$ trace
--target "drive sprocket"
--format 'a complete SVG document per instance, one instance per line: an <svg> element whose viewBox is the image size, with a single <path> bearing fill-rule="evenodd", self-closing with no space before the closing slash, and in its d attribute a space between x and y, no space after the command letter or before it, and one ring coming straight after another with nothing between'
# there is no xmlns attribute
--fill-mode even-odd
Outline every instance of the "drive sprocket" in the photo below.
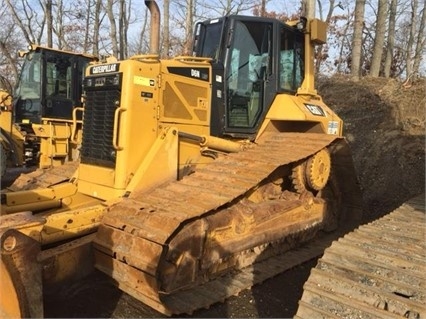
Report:
<svg viewBox="0 0 426 319"><path fill-rule="evenodd" d="M324 188L328 181L330 175L331 165L331 160L330 155L327 149L322 149L314 155L303 161L294 166L292 173L292 181L294 189L299 193L303 193L305 191L318 191Z"/></svg>

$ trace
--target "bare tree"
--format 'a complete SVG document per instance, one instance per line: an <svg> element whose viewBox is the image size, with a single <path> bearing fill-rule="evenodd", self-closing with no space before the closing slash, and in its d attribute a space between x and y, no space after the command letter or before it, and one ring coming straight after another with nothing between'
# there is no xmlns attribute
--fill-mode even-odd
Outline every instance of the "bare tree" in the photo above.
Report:
<svg viewBox="0 0 426 319"><path fill-rule="evenodd" d="M326 22L329 27L330 25L332 16L335 8L338 7L342 9L342 5L340 1L336 6L335 1L336 0L329 0L329 5L327 14L325 19L324 20L323 13L323 7L322 2L321 0L317 0L318 7L318 11L320 15L320 19ZM315 67L316 73L318 73L321 67L321 62L327 58L327 51L328 46L326 45L319 45L316 50L316 63Z"/></svg>
<svg viewBox="0 0 426 319"><path fill-rule="evenodd" d="M393 54L395 42L395 30L396 22L397 4L397 0L391 0L389 11L389 16L388 35L386 49L386 55L384 69L384 75L386 78L390 77L391 72L391 68L393 60Z"/></svg>
<svg viewBox="0 0 426 319"><path fill-rule="evenodd" d="M194 21L194 1L192 0L187 0L187 12L185 24L185 33L184 50L184 54L189 55L191 51L192 37L192 33Z"/></svg>
<svg viewBox="0 0 426 319"><path fill-rule="evenodd" d="M387 4L388 0L378 0L378 10L376 28L375 36L374 41L373 52L370 70L370 76L374 77L378 77L380 72L383 53L383 47L385 39L386 28L386 24L388 9Z"/></svg>
<svg viewBox="0 0 426 319"><path fill-rule="evenodd" d="M131 11L130 9L132 4L131 0L128 1L129 5L128 3L129 10L127 10L126 4L126 0L120 0L119 5L119 31L120 53L120 59L124 59L128 57L128 42L127 37L129 26L129 20L131 15Z"/></svg>
<svg viewBox="0 0 426 319"><path fill-rule="evenodd" d="M412 52L413 50L414 40L416 32L416 27L418 23L417 12L418 4L418 0L412 0L411 5L411 20L408 38L406 57L406 77L409 78L412 76L413 70Z"/></svg>
<svg viewBox="0 0 426 319"><path fill-rule="evenodd" d="M354 81L359 80L360 75L361 71L361 63L362 41L362 35L364 24L365 0L356 0L355 8L354 25L354 31L352 43L351 74Z"/></svg>
<svg viewBox="0 0 426 319"><path fill-rule="evenodd" d="M116 22L114 16L113 6L114 2L113 0L107 0L106 9L106 10L110 25L110 35L112 46L112 50L113 56L118 57L119 53L118 43Z"/></svg>
<svg viewBox="0 0 426 319"><path fill-rule="evenodd" d="M93 55L98 56L99 56L99 36L100 30L99 26L101 22L100 16L101 12L101 1L103 0L95 0L94 20L93 39L92 51Z"/></svg>
<svg viewBox="0 0 426 319"><path fill-rule="evenodd" d="M41 28L37 28L38 25L40 27L39 21L37 21L38 17L37 13L27 0L23 0L18 4L16 1L6 0L6 4L13 18L14 22L19 29L22 33L23 37L26 39L27 43L39 43L42 36L42 32L44 23L41 24Z"/></svg>
<svg viewBox="0 0 426 319"><path fill-rule="evenodd" d="M265 15L266 17L266 0L261 0L260 12L260 16L264 17Z"/></svg>
<svg viewBox="0 0 426 319"><path fill-rule="evenodd" d="M59 49L63 49L69 50L73 49L68 45L66 37L65 39L64 20L65 16L64 4L62 0L57 0L56 6L55 21L55 25L53 30L56 36L57 40L57 45Z"/></svg>
<svg viewBox="0 0 426 319"><path fill-rule="evenodd" d="M213 1L205 0L196 5L205 9L205 11L209 13L211 17L215 17L227 15L232 14L238 14L244 11L250 11L257 7L259 3L259 0L221 0Z"/></svg>
<svg viewBox="0 0 426 319"><path fill-rule="evenodd" d="M417 39L413 64L413 72L416 78L418 76L423 53L425 52L425 29L424 31L426 24L426 4L424 1L423 7L421 13L421 17L420 24L418 30L419 30L418 34L416 38Z"/></svg>
<svg viewBox="0 0 426 319"><path fill-rule="evenodd" d="M53 47L53 28L52 9L52 1L50 0L46 0L43 6L44 12L46 19L47 42L47 46L51 48Z"/></svg>
<svg viewBox="0 0 426 319"><path fill-rule="evenodd" d="M139 39L136 50L137 53L141 53L148 50L149 48L149 41L146 36L148 25L149 18L148 15L149 10L146 7L145 11L144 18L143 22L142 27L139 33Z"/></svg>
<svg viewBox="0 0 426 319"><path fill-rule="evenodd" d="M128 40L127 36L131 22L132 2L131 0L107 0L105 10L106 10L110 26L110 37L112 45L112 49L113 55L120 59L124 59L128 57ZM115 17L118 10L118 22ZM119 6L116 10L115 5Z"/></svg>

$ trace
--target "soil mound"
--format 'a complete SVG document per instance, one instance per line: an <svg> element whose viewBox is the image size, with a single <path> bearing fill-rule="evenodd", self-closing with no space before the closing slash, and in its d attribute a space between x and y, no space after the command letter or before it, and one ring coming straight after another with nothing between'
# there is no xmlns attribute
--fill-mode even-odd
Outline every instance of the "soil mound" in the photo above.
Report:
<svg viewBox="0 0 426 319"><path fill-rule="evenodd" d="M347 77L338 76L330 78L321 78L317 84L319 93L323 99L344 121L344 133L352 149L355 166L363 193L364 217L366 222L377 218L393 210L409 199L425 191L425 116L426 94L426 79L418 80L409 84L404 84L394 79L372 78L363 78L357 82L352 81Z"/></svg>

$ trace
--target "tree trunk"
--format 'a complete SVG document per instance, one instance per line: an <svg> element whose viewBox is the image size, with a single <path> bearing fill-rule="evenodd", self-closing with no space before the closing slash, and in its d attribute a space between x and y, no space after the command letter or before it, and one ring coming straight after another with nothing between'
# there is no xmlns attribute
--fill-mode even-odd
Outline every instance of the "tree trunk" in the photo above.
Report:
<svg viewBox="0 0 426 319"><path fill-rule="evenodd" d="M101 1L103 0L96 0L95 5L94 19L93 34L93 39L92 54L96 56L99 56L99 34L100 30L99 29L100 21Z"/></svg>
<svg viewBox="0 0 426 319"><path fill-rule="evenodd" d="M72 48L68 48L68 44L67 46L64 36L63 20L63 16L64 18L63 2L64 1L60 0L57 2L56 23L56 27L53 31L55 32L57 38L58 44L58 49L66 49L70 50Z"/></svg>
<svg viewBox="0 0 426 319"><path fill-rule="evenodd" d="M374 42L372 59L370 71L370 76L374 77L378 77L380 73L383 53L383 47L385 39L386 28L387 12L388 12L387 3L388 0L379 0L378 6L378 10L376 26L376 30Z"/></svg>
<svg viewBox="0 0 426 319"><path fill-rule="evenodd" d="M119 5L119 19L118 23L119 27L119 59L121 60L125 59L125 43L124 30L125 18L126 20L125 13L126 13L124 0L120 0Z"/></svg>
<svg viewBox="0 0 426 319"><path fill-rule="evenodd" d="M93 3L92 5L92 0L87 0L87 9L85 12L85 26L84 37L83 52L86 53L89 51L89 45L90 25L91 25L90 22L91 14Z"/></svg>
<svg viewBox="0 0 426 319"><path fill-rule="evenodd" d="M424 3L424 4L421 15L421 19L419 27L419 32L417 38L415 53L413 65L413 72L415 76L413 77L417 77L419 74L420 64L422 57L422 53L423 49L425 46L425 31L424 31L426 24L426 3Z"/></svg>
<svg viewBox="0 0 426 319"><path fill-rule="evenodd" d="M131 13L131 9L130 11L132 1L128 1L129 3L129 10L126 9L126 0L120 0L119 17L119 41L120 59L126 59L128 56L128 44L127 35L129 27L129 20Z"/></svg>
<svg viewBox="0 0 426 319"><path fill-rule="evenodd" d="M395 33L397 5L397 0L391 0L389 16L388 39L386 49L386 56L384 68L384 76L388 79L391 75L391 69L393 62L393 54L395 42Z"/></svg>
<svg viewBox="0 0 426 319"><path fill-rule="evenodd" d="M262 17L266 16L266 0L261 0L260 16Z"/></svg>
<svg viewBox="0 0 426 319"><path fill-rule="evenodd" d="M52 0L47 0L45 3L45 12L46 20L47 28L46 26L47 36L47 45L50 49L51 48L53 47L53 29L52 10Z"/></svg>
<svg viewBox="0 0 426 319"><path fill-rule="evenodd" d="M117 37L117 31L116 22L114 17L113 6L114 1L112 0L108 0L107 2L106 9L108 17L110 24L110 34L112 46L113 56L118 58L119 54L118 44Z"/></svg>
<svg viewBox="0 0 426 319"><path fill-rule="evenodd" d="M186 32L184 50L184 54L189 55L191 54L192 48L192 39L193 19L193 15L194 5L193 0L187 0L187 13L185 25Z"/></svg>
<svg viewBox="0 0 426 319"><path fill-rule="evenodd" d="M409 35L408 39L406 57L406 78L408 79L412 76L413 70L413 65L412 54L414 42L414 39L416 31L416 27L418 23L417 15L418 1L416 0L412 0L411 5L411 26L409 31Z"/></svg>
<svg viewBox="0 0 426 319"><path fill-rule="evenodd" d="M362 35L364 23L365 0L356 0L355 8L354 25L354 33L352 41L352 52L351 73L352 79L356 81L360 79L359 78L361 73L361 63L362 41Z"/></svg>
<svg viewBox="0 0 426 319"><path fill-rule="evenodd" d="M343 67L346 63L346 69L348 66L348 58L350 58L346 56L345 49L346 46L349 46L350 39L349 30L352 25L352 21L353 17L349 13L348 15L348 19L345 26L344 26L342 34L344 35L344 37L340 43L339 48L339 53L337 61L336 70L337 68L337 73L347 73L343 71L342 70L342 65Z"/></svg>

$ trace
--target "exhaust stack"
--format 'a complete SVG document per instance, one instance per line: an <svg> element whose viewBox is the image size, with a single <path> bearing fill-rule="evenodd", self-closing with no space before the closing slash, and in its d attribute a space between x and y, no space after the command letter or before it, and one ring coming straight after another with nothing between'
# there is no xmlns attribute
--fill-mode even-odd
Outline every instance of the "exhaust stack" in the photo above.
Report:
<svg viewBox="0 0 426 319"><path fill-rule="evenodd" d="M159 50L160 30L160 11L156 1L152 0L146 0L145 3L149 10L151 15L151 21L150 46L149 50L150 50L149 54L159 54Z"/></svg>

